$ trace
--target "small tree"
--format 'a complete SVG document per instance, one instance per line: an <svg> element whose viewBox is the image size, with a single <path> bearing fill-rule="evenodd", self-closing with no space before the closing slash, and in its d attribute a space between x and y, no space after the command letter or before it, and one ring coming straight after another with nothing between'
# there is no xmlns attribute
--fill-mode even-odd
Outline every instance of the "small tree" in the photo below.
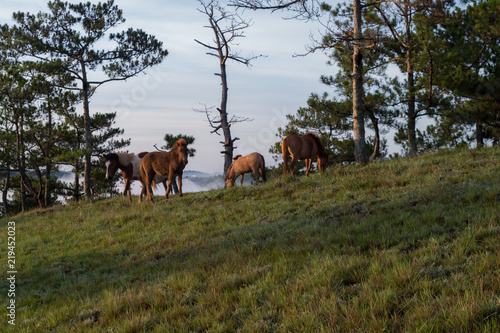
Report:
<svg viewBox="0 0 500 333"><path fill-rule="evenodd" d="M52 60L59 59L64 70L72 76L73 80L79 82L79 88L74 84L67 88L79 90L82 96L83 103L85 134L85 158L84 189L86 200L91 198L91 158L93 149L89 103L89 99L97 87L107 82L125 80L142 72L147 68L161 63L168 52L162 48L162 43L152 36L139 29L130 29L117 33L109 33L110 29L114 28L125 21L122 15L122 10L115 6L113 0L109 0L103 3L93 4L89 2L76 4L56 0L48 3L49 13L40 12L36 15L19 12L13 15L19 26L12 28L13 48L22 44L26 56L32 56L44 60ZM96 44L107 36L117 46L110 50L96 48ZM88 76L89 72L97 70L100 65L107 79L92 81Z"/></svg>
<svg viewBox="0 0 500 333"><path fill-rule="evenodd" d="M195 40L199 44L209 49L208 55L218 58L220 67L220 73L214 74L221 78L221 82L222 94L220 108L217 108L219 116L210 119L209 110L205 109L210 126L214 129L212 133L218 133L219 129L223 131L224 139L222 143L225 150L220 153L224 154L224 167L223 171L225 175L229 167L232 162L234 146L234 142L240 139L236 137L232 138L230 129L231 125L235 123L249 120L248 118L236 117L229 118L227 109L228 93L228 85L226 68L227 60L230 59L249 66L251 61L257 57L243 57L238 54L231 51L231 46L237 38L244 37L243 32L250 24L235 14L228 14L225 9L221 7L217 1L213 0L206 3L200 0L202 7L199 11L208 17L210 24L208 28L212 29L214 36L214 45ZM225 22L229 22L227 28L221 25Z"/></svg>

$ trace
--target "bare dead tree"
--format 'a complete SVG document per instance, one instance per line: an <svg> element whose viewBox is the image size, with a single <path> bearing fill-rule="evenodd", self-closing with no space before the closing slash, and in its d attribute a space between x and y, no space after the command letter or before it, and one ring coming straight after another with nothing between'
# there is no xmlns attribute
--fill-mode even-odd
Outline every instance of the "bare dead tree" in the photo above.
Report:
<svg viewBox="0 0 500 333"><path fill-rule="evenodd" d="M353 0L353 4L352 8L353 14L353 29L343 36L351 41L353 48L352 56L353 62L353 71L351 76L353 89L353 124L355 147L355 156L357 164L369 162L369 158L365 138L365 131L363 101L363 59L362 50L366 47L366 40L362 30L362 8L367 5L362 3L361 0ZM259 9L275 11L280 10L286 10L293 13L293 18L301 18L310 19L317 18L320 14L321 9L329 6L323 3L320 6L319 1L313 0L231 0L230 5L239 8L257 10ZM309 52L314 52L314 48Z"/></svg>
<svg viewBox="0 0 500 333"><path fill-rule="evenodd" d="M218 116L211 116L213 108L206 108L200 112L205 112L213 133L220 135L219 131L223 131L224 139L221 143L225 149L220 153L224 154L224 167L223 171L225 175L232 161L235 141L240 139L236 137L232 138L230 128L232 124L250 120L249 118L232 116L230 119L227 111L228 91L227 70L226 66L229 59L248 66L252 60L261 56L255 56L245 57L231 50L231 46L234 45L236 39L244 37L244 30L250 26L249 22L243 19L235 13L229 13L226 9L221 6L217 0L207 1L199 0L202 7L199 11L207 16L210 24L206 27L212 30L214 35L213 43L206 43L195 39L196 42L209 50L206 54L218 58L220 67L220 73L214 73L221 78L221 82L222 94L220 107L216 108L218 112Z"/></svg>

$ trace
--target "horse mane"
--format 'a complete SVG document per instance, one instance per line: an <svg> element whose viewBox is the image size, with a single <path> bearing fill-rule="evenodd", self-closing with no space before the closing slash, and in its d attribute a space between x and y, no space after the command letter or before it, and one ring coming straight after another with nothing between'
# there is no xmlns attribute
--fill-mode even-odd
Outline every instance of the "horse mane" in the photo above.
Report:
<svg viewBox="0 0 500 333"><path fill-rule="evenodd" d="M141 152L137 154L138 157L142 159L147 153L148 155L148 152Z"/></svg>
<svg viewBox="0 0 500 333"><path fill-rule="evenodd" d="M324 147L323 143L319 137L316 133L309 131L311 132L308 132L304 135L310 136L315 142L318 148L318 149L323 156L327 155L326 151Z"/></svg>
<svg viewBox="0 0 500 333"><path fill-rule="evenodd" d="M229 175L231 172L235 161L241 157L243 156L240 154L239 154L234 157L233 156L233 161L229 166L226 173L224 179L225 177L225 181L229 176Z"/></svg>
<svg viewBox="0 0 500 333"><path fill-rule="evenodd" d="M319 139L319 136L314 132L310 131L306 133L305 136L308 135L314 137L315 139Z"/></svg>
<svg viewBox="0 0 500 333"><path fill-rule="evenodd" d="M241 155L238 155L234 157L233 160L229 166L227 170L224 175L224 180L226 181L228 179L229 175L231 172L233 168L234 164L234 163L237 159L241 157Z"/></svg>
<svg viewBox="0 0 500 333"><path fill-rule="evenodd" d="M107 160L116 159L118 159L118 155L115 153L109 153L105 155L104 154L104 158Z"/></svg>

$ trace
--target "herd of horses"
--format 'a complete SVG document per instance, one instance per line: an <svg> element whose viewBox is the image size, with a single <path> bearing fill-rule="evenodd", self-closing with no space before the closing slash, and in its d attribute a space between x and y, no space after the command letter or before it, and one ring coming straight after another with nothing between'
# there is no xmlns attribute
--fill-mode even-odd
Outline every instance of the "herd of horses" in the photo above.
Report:
<svg viewBox="0 0 500 333"><path fill-rule="evenodd" d="M142 152L138 154L130 153L110 153L104 156L106 163L106 179L111 180L119 168L125 181L124 197L128 196L129 202L132 202L130 187L132 180L140 180L142 188L139 198L140 203L145 194L147 200L153 202L153 188L162 183L165 188L165 198L167 199L176 175L180 197L182 194L182 179L183 171L188 162L188 149L186 140L181 138L177 140L169 152ZM308 176L312 163L312 158L317 157L317 164L320 171L325 170L328 159L328 155L319 137L310 131L304 135L289 134L282 140L283 174L287 174L287 164L291 156L290 172L293 177L295 164L299 160L305 160L306 166L306 176ZM244 174L252 172L258 185L260 178L266 182L265 160L261 154L255 152L245 156L239 155L235 157L227 172L224 176L226 187L234 186L236 178L241 177L241 185L243 185Z"/></svg>

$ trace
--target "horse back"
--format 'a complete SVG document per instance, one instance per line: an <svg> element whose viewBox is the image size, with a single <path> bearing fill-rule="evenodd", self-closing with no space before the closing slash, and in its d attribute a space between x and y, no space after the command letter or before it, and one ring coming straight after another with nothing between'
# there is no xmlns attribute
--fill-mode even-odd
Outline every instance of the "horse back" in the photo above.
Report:
<svg viewBox="0 0 500 333"><path fill-rule="evenodd" d="M184 168L185 164L178 161L175 155L171 150L167 152L153 152L149 153L143 158L142 162L145 168L152 170L159 175L169 175L169 173L176 174L180 174Z"/></svg>
<svg viewBox="0 0 500 333"><path fill-rule="evenodd" d="M162 175L168 175L169 171L170 163L170 152L150 152L142 158L142 163L145 168L151 171L153 171L157 174Z"/></svg>
<svg viewBox="0 0 500 333"><path fill-rule="evenodd" d="M237 169L241 170L242 174L243 173L251 172L254 168L258 168L261 163L261 161L262 155L256 152L254 152L242 157L238 158L235 162L235 165Z"/></svg>
<svg viewBox="0 0 500 333"><path fill-rule="evenodd" d="M131 159L132 171L132 176L135 180L140 179L141 174L140 173L140 166L141 158L137 155L133 155L135 156Z"/></svg>
<svg viewBox="0 0 500 333"><path fill-rule="evenodd" d="M284 139L287 140L287 145L288 151L290 155L294 156L298 159L305 159L309 158L313 155L314 145L314 141L304 136L300 136L295 134L290 134Z"/></svg>

